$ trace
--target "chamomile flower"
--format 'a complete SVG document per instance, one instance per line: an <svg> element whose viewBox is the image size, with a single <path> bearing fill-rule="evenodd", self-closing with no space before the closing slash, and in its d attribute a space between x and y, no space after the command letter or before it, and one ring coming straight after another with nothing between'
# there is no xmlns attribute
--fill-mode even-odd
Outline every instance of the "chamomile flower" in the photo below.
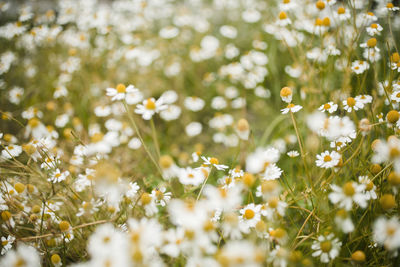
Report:
<svg viewBox="0 0 400 267"><path fill-rule="evenodd" d="M200 169L193 169L189 167L185 168L181 168L178 172L178 174L179 182L183 184L184 185L190 185L197 186L203 183L203 182L205 178L204 172Z"/></svg>
<svg viewBox="0 0 400 267"><path fill-rule="evenodd" d="M218 170L224 170L230 167L227 166L222 164L219 164L219 160L218 159L213 157L209 157L201 156L201 158L204 162L203 164L211 166L213 166Z"/></svg>
<svg viewBox="0 0 400 267"><path fill-rule="evenodd" d="M69 171L66 171L62 172L58 169L56 169L56 170L52 172L50 176L47 180L50 182L54 183L58 183L63 181L70 175Z"/></svg>
<svg viewBox="0 0 400 267"><path fill-rule="evenodd" d="M285 211L288 205L286 202L282 201L277 196L273 196L269 198L268 199L267 203L261 206L261 214L271 220L282 217L285 215Z"/></svg>
<svg viewBox="0 0 400 267"><path fill-rule="evenodd" d="M348 213L344 209L340 209L336 214L334 219L337 226L343 233L350 233L354 231L355 227L352 220Z"/></svg>
<svg viewBox="0 0 400 267"><path fill-rule="evenodd" d="M9 159L17 157L22 153L22 147L17 145L12 144L5 147L1 154L3 158Z"/></svg>
<svg viewBox="0 0 400 267"><path fill-rule="evenodd" d="M330 151L332 152L326 151L318 155L317 156L316 164L318 167L325 168L330 168L334 167L339 164L341 157L341 155L335 151Z"/></svg>
<svg viewBox="0 0 400 267"><path fill-rule="evenodd" d="M240 222L246 226L247 228L251 228L256 226L256 225L261 219L261 212L260 214L261 207L260 205L256 205L253 203L246 205L245 207L240 210L240 214L239 218Z"/></svg>
<svg viewBox="0 0 400 267"><path fill-rule="evenodd" d="M398 217L393 217L389 219L382 217L376 220L373 226L373 237L375 241L380 245L384 246L387 250L391 251L395 251L396 249L400 248L400 223Z"/></svg>
<svg viewBox="0 0 400 267"><path fill-rule="evenodd" d="M364 107L364 103L357 98L349 97L345 100L343 100L343 108L348 112L352 112L354 109L355 111L363 108Z"/></svg>
<svg viewBox="0 0 400 267"><path fill-rule="evenodd" d="M369 69L369 63L367 61L357 60L353 62L351 68L353 72L357 74L361 74L365 72L365 71Z"/></svg>
<svg viewBox="0 0 400 267"><path fill-rule="evenodd" d="M287 152L287 154L290 158L294 158L299 156L299 152L295 150L294 150Z"/></svg>
<svg viewBox="0 0 400 267"><path fill-rule="evenodd" d="M189 110L196 112L202 110L205 104L205 102L204 100L200 98L195 96L193 96L185 98L184 102L184 106Z"/></svg>
<svg viewBox="0 0 400 267"><path fill-rule="evenodd" d="M311 247L314 251L312 254L313 257L319 257L321 262L323 263L327 263L336 258L339 254L340 249L342 244L337 237L336 239L333 233L326 236L323 235L319 236L317 240L313 242L312 246Z"/></svg>
<svg viewBox="0 0 400 267"><path fill-rule="evenodd" d="M293 95L292 90L290 87L283 87L280 92L280 94L282 101L286 102L287 103L291 103Z"/></svg>
<svg viewBox="0 0 400 267"><path fill-rule="evenodd" d="M322 105L317 109L323 112L333 113L337 111L338 105L332 102L328 102L328 103Z"/></svg>
<svg viewBox="0 0 400 267"><path fill-rule="evenodd" d="M114 88L108 88L106 89L107 93L106 92L107 96L111 96L113 98L110 100L114 101L118 100L122 100L126 99L127 95L131 93L134 93L138 91L139 90L132 85L130 85L127 87L123 84L119 84Z"/></svg>
<svg viewBox="0 0 400 267"><path fill-rule="evenodd" d="M170 192L166 192L166 188L165 187L161 187L160 189L156 188L152 190L151 195L155 200L156 204L158 204L164 207L164 205L165 207L171 198L172 193Z"/></svg>
<svg viewBox="0 0 400 267"><path fill-rule="evenodd" d="M164 104L163 98L160 97L157 101L153 98L149 98L143 101L143 103L136 106L135 113L142 115L142 118L146 120L150 120L154 114L164 110L167 109L168 106Z"/></svg>
<svg viewBox="0 0 400 267"><path fill-rule="evenodd" d="M286 12L282 11L281 11L278 16L278 20L277 20L276 24L282 27L284 27L292 23L291 22L291 21L289 17L287 16Z"/></svg>
<svg viewBox="0 0 400 267"><path fill-rule="evenodd" d="M12 248L12 244L14 243L15 239L15 237L9 235L6 237L1 237L1 242L2 246L1 255L3 255L9 250Z"/></svg>
<svg viewBox="0 0 400 267"><path fill-rule="evenodd" d="M35 248L31 246L26 245L22 243L18 245L16 250L9 250L4 256L1 260L0 265L1 267L18 266L37 267L41 266L41 261L39 255L39 254Z"/></svg>
<svg viewBox="0 0 400 267"><path fill-rule="evenodd" d="M339 19L340 21L344 21L350 19L351 17L350 11L344 7L340 7L338 8L336 13L334 13L335 18Z"/></svg>
<svg viewBox="0 0 400 267"><path fill-rule="evenodd" d="M359 184L355 182L347 182L341 187L335 185L331 185L332 192L327 196L333 204L338 204L339 207L344 209L348 211L352 209L353 203L357 204L362 208L366 208L367 206L368 197L365 193L365 184Z"/></svg>
<svg viewBox="0 0 400 267"><path fill-rule="evenodd" d="M99 211L99 207L103 204L100 200L91 199L90 201L83 201L80 207L79 208L77 215L79 217L85 214L89 215L93 214L98 211Z"/></svg>
<svg viewBox="0 0 400 267"><path fill-rule="evenodd" d="M365 194L368 200L377 199L376 189L377 189L376 185L367 177L369 176L359 176L358 180L360 184L366 185L365 186Z"/></svg>
<svg viewBox="0 0 400 267"><path fill-rule="evenodd" d="M24 89L19 87L14 87L13 89L9 91L9 101L14 104L18 105L21 101L24 93Z"/></svg>
<svg viewBox="0 0 400 267"><path fill-rule="evenodd" d="M291 113L295 113L302 109L303 107L299 105L296 105L292 103L289 103L287 107L281 110L282 115L283 114L286 114L290 112Z"/></svg>
<svg viewBox="0 0 400 267"><path fill-rule="evenodd" d="M371 24L369 27L366 28L367 33L371 36L373 36L380 35L380 34L383 29L381 25L376 23Z"/></svg>

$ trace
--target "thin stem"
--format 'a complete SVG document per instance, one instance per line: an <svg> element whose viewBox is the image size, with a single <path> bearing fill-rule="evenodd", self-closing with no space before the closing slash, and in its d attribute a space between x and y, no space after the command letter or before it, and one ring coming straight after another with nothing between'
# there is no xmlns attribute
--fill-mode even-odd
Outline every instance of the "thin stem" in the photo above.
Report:
<svg viewBox="0 0 400 267"><path fill-rule="evenodd" d="M150 121L152 132L152 136L156 149L156 151L157 153L159 159L161 155L160 154L160 147L158 141L157 134L153 118L152 117Z"/></svg>
<svg viewBox="0 0 400 267"><path fill-rule="evenodd" d="M299 133L295 118L292 112L290 110L290 114L293 124L296 134L302 158L306 174L309 180L309 182L313 192L317 192L314 189L314 187L311 176L309 174L305 157L305 155ZM311 200L312 202L312 199Z"/></svg>
<svg viewBox="0 0 400 267"><path fill-rule="evenodd" d="M197 197L196 200L197 201L198 201L202 193L204 187L207 182L210 175L212 171L212 169L211 169L203 183L201 187Z"/></svg>
<svg viewBox="0 0 400 267"><path fill-rule="evenodd" d="M129 119L133 127L146 152L154 164L161 175L162 177L162 172L158 164L149 150L144 141L142 137L134 119L130 112L126 102L124 99L123 103Z"/></svg>

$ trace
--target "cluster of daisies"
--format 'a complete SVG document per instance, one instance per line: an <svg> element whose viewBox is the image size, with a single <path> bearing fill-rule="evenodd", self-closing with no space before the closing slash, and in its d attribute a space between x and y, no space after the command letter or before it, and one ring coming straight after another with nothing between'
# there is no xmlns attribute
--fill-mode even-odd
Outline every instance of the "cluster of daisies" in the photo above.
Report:
<svg viewBox="0 0 400 267"><path fill-rule="evenodd" d="M399 5L394 1L279 0L141 1L61 0L47 3L40 1L0 1L0 253L0 267L74 266L78 267L119 266L208 266L212 267L239 266L396 266L400 264L400 60L398 38L400 30Z"/></svg>

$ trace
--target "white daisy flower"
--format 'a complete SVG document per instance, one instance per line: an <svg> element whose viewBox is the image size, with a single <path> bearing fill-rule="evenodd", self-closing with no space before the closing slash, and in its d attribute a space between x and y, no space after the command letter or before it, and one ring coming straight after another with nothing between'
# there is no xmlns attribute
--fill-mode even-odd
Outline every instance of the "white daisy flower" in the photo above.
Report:
<svg viewBox="0 0 400 267"><path fill-rule="evenodd" d="M348 213L343 209L340 209L336 214L335 219L334 219L336 224L340 230L344 233L350 233L354 231L355 227Z"/></svg>
<svg viewBox="0 0 400 267"><path fill-rule="evenodd" d="M47 180L50 182L54 183L58 183L65 180L69 175L70 174L69 171L66 171L62 172L58 169L56 169Z"/></svg>
<svg viewBox="0 0 400 267"><path fill-rule="evenodd" d="M358 178L360 184L364 184L365 186L365 193L367 197L368 200L374 199L378 199L377 198L376 190L377 188L374 184L368 177L369 176L359 176L359 180Z"/></svg>
<svg viewBox="0 0 400 267"><path fill-rule="evenodd" d="M122 100L126 99L128 94L130 94L140 91L132 85L130 85L127 87L123 84L119 84L114 88L108 88L106 89L107 93L106 92L107 96L111 96L112 98L111 100L113 101L118 100Z"/></svg>
<svg viewBox="0 0 400 267"><path fill-rule="evenodd" d="M142 118L146 120L150 120L155 113L158 113L163 110L167 109L168 106L164 104L163 98L161 96L157 101L153 98L149 98L145 100L144 100L142 104L138 104L135 110L136 113L142 115Z"/></svg>
<svg viewBox="0 0 400 267"><path fill-rule="evenodd" d="M200 169L193 169L189 167L185 168L181 168L178 172L178 174L179 182L183 184L184 185L190 185L197 186L203 183L203 182L205 178L204 172Z"/></svg>
<svg viewBox="0 0 400 267"><path fill-rule="evenodd" d="M348 211L352 209L354 203L358 204L362 208L366 208L367 206L368 197L365 193L365 184L359 184L355 182L347 182L341 187L335 185L331 185L332 192L327 196L333 204L338 204L339 207L344 209Z"/></svg>
<svg viewBox="0 0 400 267"><path fill-rule="evenodd" d="M299 156L299 152L295 150L294 150L287 152L287 155L292 158L297 157Z"/></svg>
<svg viewBox="0 0 400 267"><path fill-rule="evenodd" d="M366 28L367 33L371 36L380 35L380 34L383 29L381 25L376 23L371 24L369 27Z"/></svg>
<svg viewBox="0 0 400 267"><path fill-rule="evenodd" d="M290 112L293 113L295 113L302 109L302 106L293 104L294 103L289 103L287 107L281 110L282 114L286 114Z"/></svg>
<svg viewBox="0 0 400 267"><path fill-rule="evenodd" d="M14 144L6 146L2 152L2 156L7 159L9 159L17 157L22 153L22 147Z"/></svg>
<svg viewBox="0 0 400 267"><path fill-rule="evenodd" d="M338 238L334 238L334 234L330 234L326 236L319 236L317 240L313 242L312 246L311 247L314 251L312 254L313 257L320 257L320 261L323 263L327 263L332 260L336 258L339 254L340 248L342 244L339 240Z"/></svg>
<svg viewBox="0 0 400 267"><path fill-rule="evenodd" d="M166 192L166 188L165 187L161 187L160 189L156 188L152 190L151 195L155 200L156 204L158 204L164 207L168 203L171 198L172 193L170 192Z"/></svg>
<svg viewBox="0 0 400 267"><path fill-rule="evenodd" d="M184 106L188 109L195 112L202 110L205 104L205 102L204 100L200 98L195 96L193 96L185 98L184 102Z"/></svg>
<svg viewBox="0 0 400 267"><path fill-rule="evenodd" d="M394 251L400 248L400 223L398 217L393 217L389 219L382 217L376 220L373 227L373 237L374 241L383 246L390 251Z"/></svg>
<svg viewBox="0 0 400 267"><path fill-rule="evenodd" d="M274 180L280 178L281 175L283 171L274 163L273 163L266 165L265 171L261 174L263 179L266 180Z"/></svg>
<svg viewBox="0 0 400 267"><path fill-rule="evenodd" d="M282 11L279 13L278 20L276 22L277 25L283 27L287 26L287 25L291 24L291 22L290 17L289 19L286 13L287 12Z"/></svg>
<svg viewBox="0 0 400 267"><path fill-rule="evenodd" d="M336 111L338 107L338 105L332 102L328 102L328 103L322 105L317 109L323 112L328 111L326 112L332 113L336 112Z"/></svg>
<svg viewBox="0 0 400 267"><path fill-rule="evenodd" d="M361 74L365 71L369 69L369 63L367 61L357 60L352 63L352 67L351 68L353 72L357 74Z"/></svg>
<svg viewBox="0 0 400 267"><path fill-rule="evenodd" d="M355 111L363 108L364 107L364 103L358 99L357 98L349 97L347 99L342 102L344 107L343 108L348 112L352 112L354 109Z"/></svg>
<svg viewBox="0 0 400 267"><path fill-rule="evenodd" d="M227 166L222 164L219 164L219 162L217 158L211 157L207 157L201 156L202 160L203 160L205 165L208 165L213 166L218 170L224 170L230 167Z"/></svg>
<svg viewBox="0 0 400 267"><path fill-rule="evenodd" d="M9 235L6 237L1 237L1 242L2 246L1 255L3 255L9 250L12 248L12 245L16 238L10 235Z"/></svg>
<svg viewBox="0 0 400 267"><path fill-rule="evenodd" d="M256 205L253 203L246 205L245 207L240 210L240 214L239 219L241 224L243 224L248 228L255 227L257 223L261 220L261 212L260 214L261 207L260 205Z"/></svg>
<svg viewBox="0 0 400 267"><path fill-rule="evenodd" d="M331 168L336 166L339 162L341 158L341 155L335 151L329 152L330 151L326 151L318 155L317 156L316 164L318 167L325 168Z"/></svg>

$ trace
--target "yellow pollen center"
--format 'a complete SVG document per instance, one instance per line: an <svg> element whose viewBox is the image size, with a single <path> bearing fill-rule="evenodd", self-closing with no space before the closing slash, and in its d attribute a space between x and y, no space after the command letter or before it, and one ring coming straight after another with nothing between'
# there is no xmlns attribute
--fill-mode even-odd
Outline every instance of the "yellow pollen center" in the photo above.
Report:
<svg viewBox="0 0 400 267"><path fill-rule="evenodd" d="M126 91L126 86L123 84L118 84L116 87L117 92L120 93L125 93Z"/></svg>
<svg viewBox="0 0 400 267"><path fill-rule="evenodd" d="M353 196L355 193L355 189L352 183L350 182L346 182L348 183L345 183L343 187L343 191L346 196Z"/></svg>
<svg viewBox="0 0 400 267"><path fill-rule="evenodd" d="M339 7L337 11L338 14L344 14L345 12L345 8L343 7Z"/></svg>
<svg viewBox="0 0 400 267"><path fill-rule="evenodd" d="M322 242L320 246L321 246L321 250L326 253L330 251L332 249L332 245L330 241L326 241Z"/></svg>
<svg viewBox="0 0 400 267"><path fill-rule="evenodd" d="M211 164L218 164L219 162L217 158L211 158L210 161Z"/></svg>
<svg viewBox="0 0 400 267"><path fill-rule="evenodd" d="M331 105L327 103L326 105L325 103L323 108L326 110L330 109L331 107Z"/></svg>
<svg viewBox="0 0 400 267"><path fill-rule="evenodd" d="M355 99L351 97L347 98L347 105L350 107L354 107L356 103Z"/></svg>
<svg viewBox="0 0 400 267"><path fill-rule="evenodd" d="M146 106L145 104L146 109L153 110L156 108L155 102L151 99L147 99L147 101Z"/></svg>
<svg viewBox="0 0 400 267"><path fill-rule="evenodd" d="M323 158L324 162L330 162L332 159L333 158L329 155L324 156L324 160Z"/></svg>
<svg viewBox="0 0 400 267"><path fill-rule="evenodd" d="M293 103L289 103L291 104L288 104L287 108L291 109L292 108L295 106Z"/></svg>
<svg viewBox="0 0 400 267"><path fill-rule="evenodd" d="M244 218L249 220L253 218L255 216L255 212L254 211L250 209L246 209L243 216Z"/></svg>
<svg viewBox="0 0 400 267"><path fill-rule="evenodd" d="M287 18L287 14L283 11L282 10L279 14L279 19L282 20L286 19Z"/></svg>
<svg viewBox="0 0 400 267"><path fill-rule="evenodd" d="M103 134L101 133L96 133L91 136L91 141L95 143L100 142L103 138Z"/></svg>

